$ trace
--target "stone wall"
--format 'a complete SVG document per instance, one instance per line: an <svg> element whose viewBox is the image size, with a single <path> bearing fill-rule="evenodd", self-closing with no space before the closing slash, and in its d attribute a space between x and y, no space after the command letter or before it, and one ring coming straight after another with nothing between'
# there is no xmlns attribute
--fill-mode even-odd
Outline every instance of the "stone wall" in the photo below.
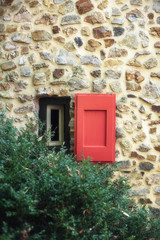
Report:
<svg viewBox="0 0 160 240"><path fill-rule="evenodd" d="M0 0L0 60L1 64L0 75L0 109L7 109L8 117L14 117L17 126L22 126L25 122L25 114L30 118L34 117L34 112L38 110L38 98L46 96L71 96L71 119L70 123L71 133L71 144L73 148L74 128L74 93L80 92L87 93L115 93L117 98L116 125L116 161L122 161L120 165L121 175L127 175L133 188L131 194L139 198L141 203L151 204L156 208L160 207L160 88L160 58L160 0L77 0L23 0Z"/></svg>

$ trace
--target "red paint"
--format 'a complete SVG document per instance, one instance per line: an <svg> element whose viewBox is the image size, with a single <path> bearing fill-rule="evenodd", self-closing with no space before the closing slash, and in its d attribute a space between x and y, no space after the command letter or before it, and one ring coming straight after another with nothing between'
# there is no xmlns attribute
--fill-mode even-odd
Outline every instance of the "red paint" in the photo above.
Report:
<svg viewBox="0 0 160 240"><path fill-rule="evenodd" d="M104 163L109 162L115 162L115 95L105 94L76 94L75 97L75 151L74 151L77 156L77 160L80 161L83 159L83 155L86 159L88 157L94 162L100 162Z"/></svg>

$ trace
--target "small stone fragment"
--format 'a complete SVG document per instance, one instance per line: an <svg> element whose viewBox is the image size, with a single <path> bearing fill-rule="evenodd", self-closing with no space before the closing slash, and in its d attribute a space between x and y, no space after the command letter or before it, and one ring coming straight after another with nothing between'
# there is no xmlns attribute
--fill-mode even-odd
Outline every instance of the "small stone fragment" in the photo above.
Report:
<svg viewBox="0 0 160 240"><path fill-rule="evenodd" d="M123 65L123 61L119 60L115 60L117 59L113 60L115 59L109 59L105 61L104 66L107 67L111 67L116 66Z"/></svg>
<svg viewBox="0 0 160 240"><path fill-rule="evenodd" d="M140 170L149 171L153 169L154 167L154 165L152 163L148 162L141 162L139 165Z"/></svg>
<svg viewBox="0 0 160 240"><path fill-rule="evenodd" d="M116 139L122 138L126 137L126 133L124 129L119 127L116 127Z"/></svg>
<svg viewBox="0 0 160 240"><path fill-rule="evenodd" d="M141 6L142 4L142 0L130 0L130 2L132 5L136 5Z"/></svg>
<svg viewBox="0 0 160 240"><path fill-rule="evenodd" d="M125 30L124 28L120 27L115 27L113 28L114 36L119 36L123 35L123 34Z"/></svg>
<svg viewBox="0 0 160 240"><path fill-rule="evenodd" d="M73 27L68 27L64 29L63 32L64 33L68 36L73 35L71 34L76 34L78 31L78 29ZM82 35L83 35L83 34L82 33Z"/></svg>
<svg viewBox="0 0 160 240"><path fill-rule="evenodd" d="M142 104L139 109L140 114L141 113L145 113L146 112L144 106Z"/></svg>
<svg viewBox="0 0 160 240"><path fill-rule="evenodd" d="M57 79L61 78L64 74L64 69L55 69L53 73L53 77Z"/></svg>
<svg viewBox="0 0 160 240"><path fill-rule="evenodd" d="M33 99L33 96L31 95L22 94L18 96L19 101L23 103L30 101L34 100Z"/></svg>
<svg viewBox="0 0 160 240"><path fill-rule="evenodd" d="M33 79L33 84L37 86L37 85L41 85L45 84L46 80L46 76L44 72L40 73L38 73L34 74Z"/></svg>
<svg viewBox="0 0 160 240"><path fill-rule="evenodd" d="M122 92L122 90L121 83L119 81L115 81L111 83L110 84L110 88L111 88L113 92L118 93Z"/></svg>
<svg viewBox="0 0 160 240"><path fill-rule="evenodd" d="M112 16L120 16L121 14L121 12L119 8L115 7L113 7L112 10Z"/></svg>
<svg viewBox="0 0 160 240"><path fill-rule="evenodd" d="M154 148L156 151L160 152L160 144L156 144L154 147Z"/></svg>
<svg viewBox="0 0 160 240"><path fill-rule="evenodd" d="M127 70L126 73L126 80L129 81L135 80L137 83L141 83L144 79L144 78L139 71L133 70Z"/></svg>
<svg viewBox="0 0 160 240"><path fill-rule="evenodd" d="M108 0L103 0L100 4L99 3L97 7L102 10L106 8L108 5Z"/></svg>
<svg viewBox="0 0 160 240"><path fill-rule="evenodd" d="M52 33L55 34L59 33L60 32L60 28L57 26L53 26L52 29Z"/></svg>
<svg viewBox="0 0 160 240"><path fill-rule="evenodd" d="M10 6L12 4L13 0L1 0L1 4L0 5L3 6Z"/></svg>
<svg viewBox="0 0 160 240"><path fill-rule="evenodd" d="M115 71L111 69L110 69L105 72L105 73L107 77L107 78L112 79L119 79L121 76L121 72L119 71Z"/></svg>
<svg viewBox="0 0 160 240"><path fill-rule="evenodd" d="M8 33L16 32L18 27L19 26L12 24L8 25L7 24L6 31Z"/></svg>
<svg viewBox="0 0 160 240"><path fill-rule="evenodd" d="M141 39L142 47L144 48L149 46L149 38L147 34L145 32L141 31L140 30L139 35Z"/></svg>
<svg viewBox="0 0 160 240"><path fill-rule="evenodd" d="M21 49L21 55L26 54L30 53L29 52L29 51L28 47L24 46L22 46Z"/></svg>
<svg viewBox="0 0 160 240"><path fill-rule="evenodd" d="M20 72L21 76L26 77L30 77L31 75L31 70L29 66L24 66L20 68Z"/></svg>
<svg viewBox="0 0 160 240"><path fill-rule="evenodd" d="M115 40L113 39L104 39L105 47L106 48L110 47L111 46L115 43Z"/></svg>
<svg viewBox="0 0 160 240"><path fill-rule="evenodd" d="M78 47L81 47L83 44L83 42L81 38L79 37L75 37L74 39Z"/></svg>
<svg viewBox="0 0 160 240"><path fill-rule="evenodd" d="M105 79L101 80L97 79L93 81L93 91L96 92L100 93L104 90L102 89L105 89L107 85L106 84L106 80Z"/></svg>
<svg viewBox="0 0 160 240"><path fill-rule="evenodd" d="M156 184L160 184L160 173L156 173L158 174L152 174L147 176L145 180L148 185Z"/></svg>
<svg viewBox="0 0 160 240"><path fill-rule="evenodd" d="M44 52L40 52L40 57L44 60L48 60L52 62L53 62L53 56L50 52L46 52L42 51Z"/></svg>
<svg viewBox="0 0 160 240"><path fill-rule="evenodd" d="M158 62L156 58L152 58L148 59L147 61L145 61L143 65L148 69L150 69L156 67L158 64Z"/></svg>
<svg viewBox="0 0 160 240"><path fill-rule="evenodd" d="M101 70L95 70L90 72L91 76L93 76L95 78L101 77Z"/></svg>
<svg viewBox="0 0 160 240"><path fill-rule="evenodd" d="M78 0L76 3L77 11L78 9L79 14L83 14L90 11L94 8L94 6L90 0Z"/></svg>
<svg viewBox="0 0 160 240"><path fill-rule="evenodd" d="M153 0L153 9L156 13L160 13L160 1L158 0Z"/></svg>
<svg viewBox="0 0 160 240"><path fill-rule="evenodd" d="M125 139L121 139L120 144L122 151L123 155L126 156L129 152L131 148L131 144L130 144L129 140Z"/></svg>
<svg viewBox="0 0 160 240"><path fill-rule="evenodd" d="M18 62L18 65L25 65L25 64L27 60L26 56L21 56Z"/></svg>
<svg viewBox="0 0 160 240"><path fill-rule="evenodd" d="M143 142L145 140L146 136L147 135L143 132L141 132L139 133L132 138L135 143L140 142L138 141Z"/></svg>
<svg viewBox="0 0 160 240"><path fill-rule="evenodd" d="M40 5L40 2L38 0L34 0L29 3L30 8L32 8L36 7Z"/></svg>
<svg viewBox="0 0 160 240"><path fill-rule="evenodd" d="M146 97L153 99L159 98L160 96L160 87L157 83L152 80L150 80L150 82L144 85L143 90L143 95Z"/></svg>
<svg viewBox="0 0 160 240"><path fill-rule="evenodd" d="M21 33L14 33L11 38L12 40L12 41L20 43L24 43L29 44L31 42L31 38L30 35Z"/></svg>
<svg viewBox="0 0 160 240"><path fill-rule="evenodd" d="M150 29L150 33L151 35L160 37L160 27L151 27Z"/></svg>

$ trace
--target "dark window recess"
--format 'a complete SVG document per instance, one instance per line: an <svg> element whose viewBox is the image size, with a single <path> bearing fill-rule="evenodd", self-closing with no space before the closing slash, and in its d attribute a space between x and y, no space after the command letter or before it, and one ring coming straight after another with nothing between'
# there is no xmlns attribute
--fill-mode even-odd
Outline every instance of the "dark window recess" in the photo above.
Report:
<svg viewBox="0 0 160 240"><path fill-rule="evenodd" d="M70 97L54 97L50 98L43 98L39 99L39 117L40 119L44 124L43 132L44 131L48 129L51 129L51 135L50 140L48 144L49 147L56 147L57 151L59 149L63 142L65 146L66 146L69 151L70 147L70 133L69 124L70 116L69 112L70 108Z"/></svg>
<svg viewBox="0 0 160 240"><path fill-rule="evenodd" d="M52 108L51 113L51 132L53 132L53 135L51 137L51 141L58 141L59 139L59 110L53 110Z"/></svg>

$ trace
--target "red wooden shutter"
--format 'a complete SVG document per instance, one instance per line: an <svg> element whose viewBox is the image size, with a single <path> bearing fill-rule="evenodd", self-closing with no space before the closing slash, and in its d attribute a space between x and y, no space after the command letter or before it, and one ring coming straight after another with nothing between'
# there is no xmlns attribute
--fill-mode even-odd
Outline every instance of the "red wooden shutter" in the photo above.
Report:
<svg viewBox="0 0 160 240"><path fill-rule="evenodd" d="M81 161L84 155L85 158L89 157L94 162L100 162L104 163L109 162L115 162L115 95L105 94L76 94L75 97L75 151L74 151L77 156L77 160Z"/></svg>

